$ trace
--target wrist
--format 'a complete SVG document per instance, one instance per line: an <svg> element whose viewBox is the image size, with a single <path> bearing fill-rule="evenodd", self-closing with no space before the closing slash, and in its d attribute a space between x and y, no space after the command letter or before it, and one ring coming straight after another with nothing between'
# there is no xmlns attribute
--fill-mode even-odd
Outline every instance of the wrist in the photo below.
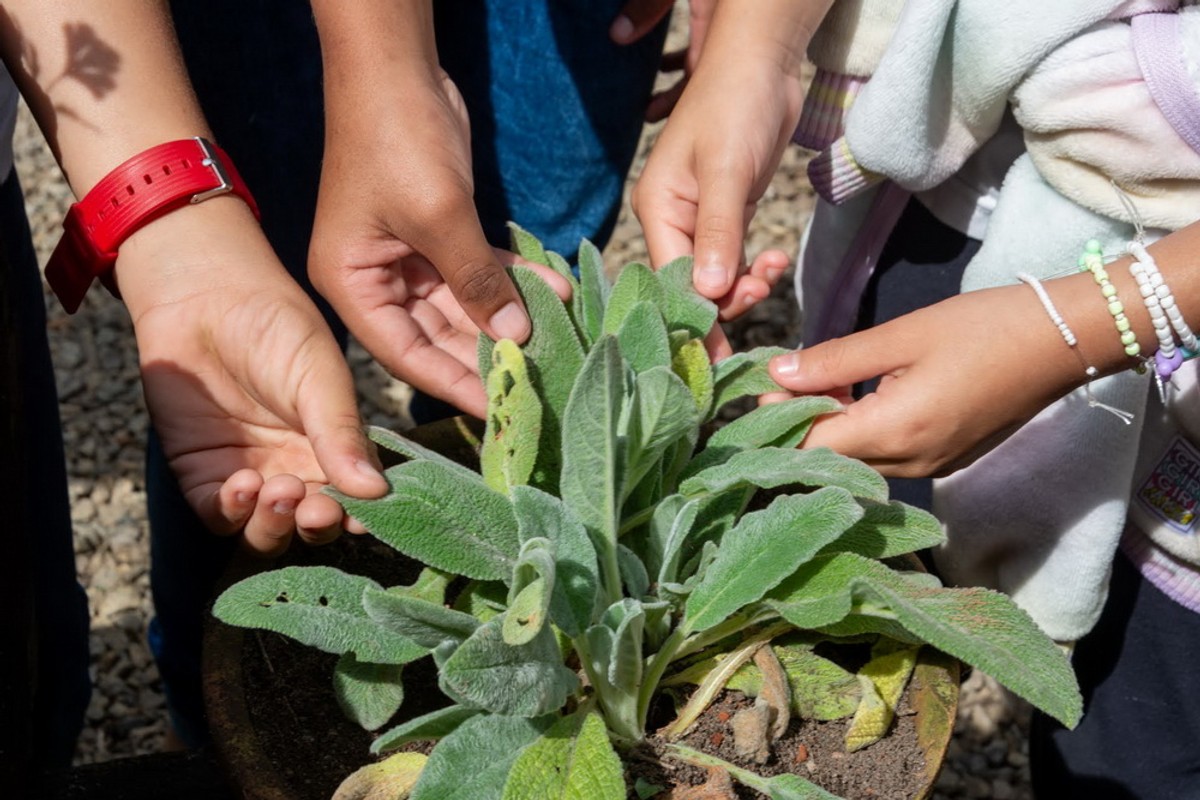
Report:
<svg viewBox="0 0 1200 800"><path fill-rule="evenodd" d="M119 250L130 237L146 226L181 209L227 195L238 198L257 216L257 208L244 183L224 152L205 140L197 137L159 144L131 157L107 174L78 202L71 206L64 221L64 234L51 256L45 270L46 278L68 312L75 311L94 279L99 278L113 288L112 275Z"/></svg>
<svg viewBox="0 0 1200 800"><path fill-rule="evenodd" d="M288 278L250 209L237 198L219 197L201 204L186 207L151 222L130 236L122 246L113 275L122 300L134 320L156 307L178 304L200 295L219 290L246 295L265 280L275 284L279 278Z"/></svg>

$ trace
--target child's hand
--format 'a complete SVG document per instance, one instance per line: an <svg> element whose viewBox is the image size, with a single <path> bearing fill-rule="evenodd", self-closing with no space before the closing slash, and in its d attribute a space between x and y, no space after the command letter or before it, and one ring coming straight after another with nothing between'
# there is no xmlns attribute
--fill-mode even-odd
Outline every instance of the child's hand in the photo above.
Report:
<svg viewBox="0 0 1200 800"><path fill-rule="evenodd" d="M356 497L376 497L388 490L358 416L352 379L346 361L318 310L278 262L249 211L239 199L219 198L172 212L137 232L122 246L116 276L133 319L148 409L185 498L209 528L219 534L242 533L249 550L269 556L283 552L294 532L310 543L321 544L337 537L346 521L338 503L318 490L329 483Z"/></svg>
<svg viewBox="0 0 1200 800"><path fill-rule="evenodd" d="M783 388L802 394L825 394L872 378L880 378L878 389L854 402L845 396L845 413L825 416L816 422L804 443L804 447L826 446L875 466L885 475L899 477L942 475L964 467L996 445L1049 404L1082 382L1084 369L1047 318L1034 293L1024 286L1008 286L963 294L867 330L778 357L771 364L771 375Z"/></svg>

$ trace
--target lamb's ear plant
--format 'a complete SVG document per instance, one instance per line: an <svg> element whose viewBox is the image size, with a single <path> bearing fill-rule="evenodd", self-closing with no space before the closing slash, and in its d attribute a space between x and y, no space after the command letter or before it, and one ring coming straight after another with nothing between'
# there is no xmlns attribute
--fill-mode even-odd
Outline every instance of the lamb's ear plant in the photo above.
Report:
<svg viewBox="0 0 1200 800"><path fill-rule="evenodd" d="M527 344L481 339L479 365L490 403L476 471L388 430L372 430L373 441L406 459L387 471L391 493L374 501L330 493L376 537L426 566L413 585L387 586L327 567L290 567L255 575L224 592L214 613L229 624L273 630L339 656L333 688L348 715L369 730L382 728L402 703L404 664L432 657L446 707L380 732L371 749L382 754L417 740L437 741L427 761L404 753L395 798L528 800L571 797L622 800L627 793L622 757L648 735L648 718L661 692L677 699L677 717L661 730L670 757L726 769L736 780L778 799L831 796L795 775L768 778L676 743L723 688L736 688L757 699L737 728L738 750L756 760L796 715L828 720L847 718L846 746L860 749L884 736L921 647L932 647L979 668L1069 727L1082 713L1077 684L1064 654L1006 596L980 588L946 588L903 557L942 542L941 528L930 514L888 499L887 484L873 468L825 449L797 449L816 417L840 411L832 398L802 397L756 408L705 437L721 407L739 398L778 389L765 369L776 348L753 350L710 365L701 340L716 321L716 308L692 290L690 259L680 259L656 271L631 263L610 286L596 248L584 241L576 273L526 232L514 227L514 246L524 258L556 268L571 284L573 298L564 304L531 269L511 271L534 321ZM827 642L853 641L868 654L855 672L817 654Z"/></svg>

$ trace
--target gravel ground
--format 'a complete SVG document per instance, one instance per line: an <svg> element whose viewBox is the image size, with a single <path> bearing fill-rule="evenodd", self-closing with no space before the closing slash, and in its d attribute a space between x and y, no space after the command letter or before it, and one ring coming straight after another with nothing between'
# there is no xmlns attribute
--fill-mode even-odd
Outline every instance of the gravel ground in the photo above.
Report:
<svg viewBox="0 0 1200 800"><path fill-rule="evenodd" d="M102 290L94 289L77 315L68 318L48 293L46 297L66 442L77 568L91 604L91 659L96 688L76 759L81 764L152 752L162 749L167 726L160 681L146 644L145 629L152 612L148 581L148 536L142 463L147 417L140 389L131 325L122 306ZM1031 798L1026 737L1030 709L978 671L965 682L955 736L934 798L992 798L1000 800ZM61 219L70 195L38 132L23 109L16 141L17 162L38 252L43 265L59 235ZM771 246L795 253L800 230L813 202L805 174L806 153L792 148L761 204L748 240L750 253ZM770 298L729 329L737 348L768 344L795 344L798 318L789 274ZM359 347L351 347L350 358L359 386L363 416L374 424L404 426L407 388L390 379ZM610 267L646 257L637 222L625 213L605 254ZM643 141L643 156L657 130L650 126Z"/></svg>

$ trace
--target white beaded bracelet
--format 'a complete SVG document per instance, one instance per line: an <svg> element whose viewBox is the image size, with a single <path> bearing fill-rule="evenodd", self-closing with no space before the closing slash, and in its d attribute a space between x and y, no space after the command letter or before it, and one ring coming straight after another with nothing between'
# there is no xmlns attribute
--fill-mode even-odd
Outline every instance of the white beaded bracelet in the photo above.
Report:
<svg viewBox="0 0 1200 800"><path fill-rule="evenodd" d="M1048 316L1058 329L1064 341L1072 350L1083 366L1087 379L1085 386L1088 405L1093 408L1098 407L1110 412L1126 424L1130 424L1135 415L1097 400L1092 394L1090 384L1099 374L1097 369L1089 363L1077 347L1078 339L1063 318L1039 279L1028 273L1022 272L1015 275L1020 281L1030 286L1035 292Z"/></svg>
<svg viewBox="0 0 1200 800"><path fill-rule="evenodd" d="M1077 338L1066 323L1039 279L1029 273L1021 272L1016 275L1017 279L1032 287L1051 320L1055 324L1064 340L1069 347L1075 348L1077 344ZM1098 373L1094 368L1085 364L1088 377L1094 377Z"/></svg>
<svg viewBox="0 0 1200 800"><path fill-rule="evenodd" d="M1156 300L1183 347L1192 352L1196 352L1200 343L1184 319L1169 288L1162 276L1155 261L1141 242L1135 241L1130 243L1127 248L1145 272ZM1131 264L1131 271L1135 268Z"/></svg>

